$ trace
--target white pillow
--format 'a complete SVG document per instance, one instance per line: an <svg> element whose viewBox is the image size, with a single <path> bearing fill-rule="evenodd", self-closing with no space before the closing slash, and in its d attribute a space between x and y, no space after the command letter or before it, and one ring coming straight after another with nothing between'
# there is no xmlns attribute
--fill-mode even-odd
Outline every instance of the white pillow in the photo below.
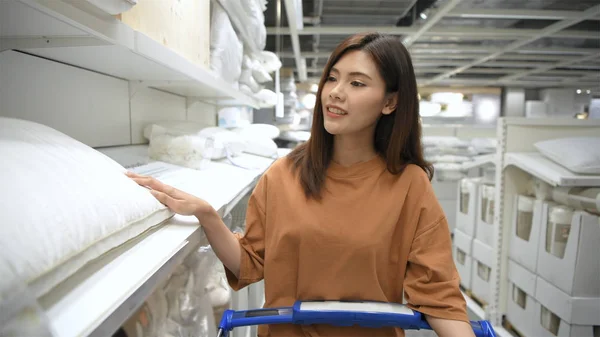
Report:
<svg viewBox="0 0 600 337"><path fill-rule="evenodd" d="M600 137L567 137L536 142L534 145L538 151L551 160L565 167L573 172L581 174L600 174Z"/></svg>
<svg viewBox="0 0 600 337"><path fill-rule="evenodd" d="M189 121L184 121L167 120L163 121L157 121L150 123L146 125L143 131L144 138L150 140L151 138L153 127L157 126L168 130L172 133L176 131L182 134L187 134L196 133L205 128L209 126L209 125L201 123Z"/></svg>
<svg viewBox="0 0 600 337"><path fill-rule="evenodd" d="M446 136L422 136L422 142L424 147L441 147L445 148L449 147L464 148L469 148L469 143L460 139L456 137Z"/></svg>
<svg viewBox="0 0 600 337"><path fill-rule="evenodd" d="M1 218L0 233L1 261L8 261L16 270L16 274L27 283L35 296L40 296L73 274L88 262L170 218L173 214L155 199L148 191L124 175L125 169L107 156L55 130L43 125L24 120L0 117L0 187L0 210ZM4 289L3 282L7 282L7 278L0 277L0 289Z"/></svg>
<svg viewBox="0 0 600 337"><path fill-rule="evenodd" d="M234 132L223 128L215 127L210 127L202 129L199 133L199 136L213 140L212 146L209 147L205 153L206 156L212 159L224 159L228 154L232 156L238 156L244 151L245 147L244 143L240 136ZM214 149L214 153L210 154L210 149Z"/></svg>
<svg viewBox="0 0 600 337"><path fill-rule="evenodd" d="M241 135L251 137L266 137L270 139L276 139L280 134L280 130L276 125L257 123L253 123L255 124L250 124L246 126L234 129L233 131Z"/></svg>

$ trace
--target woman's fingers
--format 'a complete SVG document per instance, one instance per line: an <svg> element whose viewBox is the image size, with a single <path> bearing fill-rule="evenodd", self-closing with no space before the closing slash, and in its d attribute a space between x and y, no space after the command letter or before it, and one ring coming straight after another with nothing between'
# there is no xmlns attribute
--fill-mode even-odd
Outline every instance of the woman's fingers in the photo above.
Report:
<svg viewBox="0 0 600 337"><path fill-rule="evenodd" d="M150 190L151 194L160 202L164 205L172 209L175 207L176 201L175 199L164 193L156 190Z"/></svg>

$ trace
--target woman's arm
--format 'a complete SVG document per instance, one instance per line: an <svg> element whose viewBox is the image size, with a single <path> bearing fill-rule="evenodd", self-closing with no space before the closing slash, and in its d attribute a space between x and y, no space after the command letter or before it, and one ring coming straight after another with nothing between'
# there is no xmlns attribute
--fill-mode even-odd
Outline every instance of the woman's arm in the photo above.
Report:
<svg viewBox="0 0 600 337"><path fill-rule="evenodd" d="M439 337L474 337L475 335L473 331L471 326L467 323L462 321L443 319L425 315L426 319L429 324Z"/></svg>
<svg viewBox="0 0 600 337"><path fill-rule="evenodd" d="M239 277L241 260L241 250L238 240L235 235L229 230L213 207L205 201L192 195L165 184L152 177L139 175L128 171L127 175L139 184L150 188L153 196L160 202L170 208L173 212L183 215L192 215L196 217L203 228L209 242L217 256L226 267L237 277Z"/></svg>
<svg viewBox="0 0 600 337"><path fill-rule="evenodd" d="M196 215L199 220L200 221L208 240L217 256L226 268L234 274L236 278L239 278L241 258L241 249L237 237L226 226L217 212L213 209L211 209L208 214Z"/></svg>

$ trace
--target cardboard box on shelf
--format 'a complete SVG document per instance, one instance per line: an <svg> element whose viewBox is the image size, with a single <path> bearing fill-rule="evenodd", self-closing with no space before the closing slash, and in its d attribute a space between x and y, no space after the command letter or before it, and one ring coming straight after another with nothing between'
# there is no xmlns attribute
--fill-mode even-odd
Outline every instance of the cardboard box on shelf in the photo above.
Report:
<svg viewBox="0 0 600 337"><path fill-rule="evenodd" d="M458 229L455 229L454 233L453 250L453 255L455 264L460 276L462 286L467 290L471 290L472 276L472 252L473 238L465 233Z"/></svg>
<svg viewBox="0 0 600 337"><path fill-rule="evenodd" d="M600 253L600 230L599 217L582 211L575 211L563 206L544 203L542 216L540 241L538 251L537 274L569 295L576 297L600 297L600 264L598 260Z"/></svg>
<svg viewBox="0 0 600 337"><path fill-rule="evenodd" d="M480 178L464 178L460 183L457 189L456 199L458 200L456 210L456 224L455 228L472 237L475 237L475 232L477 216L477 211L478 207Z"/></svg>
<svg viewBox="0 0 600 337"><path fill-rule="evenodd" d="M495 194L495 188L493 185L481 184L479 187L479 193L476 224L475 234L475 238L486 244L493 247L494 229Z"/></svg>
<svg viewBox="0 0 600 337"><path fill-rule="evenodd" d="M532 272L536 273L540 237L541 235L541 227L543 207L543 201L537 200L526 196L516 195L514 201L514 208L515 212L512 217L512 226L509 238L509 257Z"/></svg>
<svg viewBox="0 0 600 337"><path fill-rule="evenodd" d="M537 330L538 335L542 337L571 337L575 336L580 337L597 337L600 332L600 297L572 297L542 278L538 276L536 282L536 299L538 303L536 310L536 315L534 322L538 325Z"/></svg>
<svg viewBox="0 0 600 337"><path fill-rule="evenodd" d="M536 275L516 262L509 259L508 268L508 292L506 317L513 327L524 336L538 336L539 324L534 323L536 316L536 310L538 302L535 298L536 284Z"/></svg>
<svg viewBox="0 0 600 337"><path fill-rule="evenodd" d="M493 248L477 239L473 239L473 249L472 260L473 264L472 271L472 279L471 290L478 300L486 303L490 303L491 282L493 255Z"/></svg>

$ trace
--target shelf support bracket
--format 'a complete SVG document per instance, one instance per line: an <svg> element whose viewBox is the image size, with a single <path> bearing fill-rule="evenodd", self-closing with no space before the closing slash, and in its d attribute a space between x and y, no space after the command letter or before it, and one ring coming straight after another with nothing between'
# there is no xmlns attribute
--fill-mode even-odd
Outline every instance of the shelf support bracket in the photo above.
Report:
<svg viewBox="0 0 600 337"><path fill-rule="evenodd" d="M141 81L135 80L134 81L130 81L128 82L129 94L129 98L130 100L136 95L140 88L144 88L148 87L148 85L145 81Z"/></svg>
<svg viewBox="0 0 600 337"><path fill-rule="evenodd" d="M186 109L188 109L188 110L197 103L201 103L204 102L204 101L197 97L186 97Z"/></svg>

